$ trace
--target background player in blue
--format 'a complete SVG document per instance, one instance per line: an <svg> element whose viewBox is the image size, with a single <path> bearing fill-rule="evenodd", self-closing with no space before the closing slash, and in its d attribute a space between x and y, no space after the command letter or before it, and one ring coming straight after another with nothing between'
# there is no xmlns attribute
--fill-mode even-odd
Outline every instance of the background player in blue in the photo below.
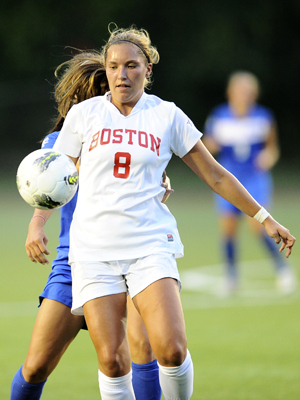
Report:
<svg viewBox="0 0 300 400"><path fill-rule="evenodd" d="M227 89L227 96L228 102L217 107L213 110L207 120L205 127L205 133L203 141L211 153L218 156L218 161L227 169L236 176L257 201L265 207L270 207L272 194L272 179L270 171L279 159L280 152L277 138L276 125L273 114L270 110L256 103L259 93L259 82L254 74L244 71L239 71L232 74L229 79ZM225 290L229 293L235 291L238 286L237 253L236 246L239 218L243 215L238 209L221 197L216 194L216 203L219 216L223 250L227 268L226 273ZM276 269L278 287L285 292L293 290L295 282L291 268L280 254L274 241L267 235L258 222L251 218L247 218L252 229L259 237L272 258Z"/></svg>
<svg viewBox="0 0 300 400"><path fill-rule="evenodd" d="M40 306L28 353L23 366L19 370L13 379L11 391L11 400L40 399L45 382L76 335L85 326L84 317L71 314L70 309L72 304L71 281L71 272L68 264L69 242L69 229L77 199L77 194L68 204L61 208L61 228L57 250L57 255L52 264L52 271L49 276L46 286L40 297ZM57 82L55 95L58 105L59 116L52 131L43 141L42 148L52 148L58 136L66 115L74 103L78 103L88 98L102 94L106 91L106 78L99 54L95 52L83 52L76 55L69 61L58 67L57 72L63 67L68 67ZM128 317L130 325L130 331L129 340L132 350L133 385L137 399L152 400L158 400L161 396L161 390L159 384L157 363L152 352L147 335L140 317L135 308L129 305ZM44 256L49 254L46 246L48 241L44 228L45 223L53 211L36 209L29 225L28 236L26 242L26 249L28 256L32 261L47 264L49 260ZM164 201L172 190L168 189L163 200ZM164 180L168 181L166 175Z"/></svg>

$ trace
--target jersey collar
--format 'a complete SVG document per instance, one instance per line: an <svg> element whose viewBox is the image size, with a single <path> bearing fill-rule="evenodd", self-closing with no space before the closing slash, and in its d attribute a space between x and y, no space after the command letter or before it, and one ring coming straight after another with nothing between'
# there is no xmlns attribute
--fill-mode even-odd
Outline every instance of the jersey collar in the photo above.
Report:
<svg viewBox="0 0 300 400"><path fill-rule="evenodd" d="M144 92L136 104L131 112L128 116L123 116L117 108L111 102L111 93L110 91L106 93L105 93L104 97L106 101L105 100L105 104L109 107L109 109L117 113L125 118L128 118L133 115L140 111L142 109L147 97L147 94Z"/></svg>

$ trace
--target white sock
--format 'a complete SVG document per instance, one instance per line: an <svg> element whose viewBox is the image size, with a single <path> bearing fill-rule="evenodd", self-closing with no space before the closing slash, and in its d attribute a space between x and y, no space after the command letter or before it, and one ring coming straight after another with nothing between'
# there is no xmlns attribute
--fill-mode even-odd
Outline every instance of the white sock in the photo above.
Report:
<svg viewBox="0 0 300 400"><path fill-rule="evenodd" d="M98 376L100 391L101 396L102 400L135 400L135 397L132 384L132 370L126 375L121 377L113 378L109 377L105 375L98 369Z"/></svg>
<svg viewBox="0 0 300 400"><path fill-rule="evenodd" d="M159 376L161 388L164 396L165 400L188 400L191 398L193 391L193 378L194 374L192 361L191 356L187 349L187 355L184 361L180 366L176 367L164 367L159 364Z"/></svg>

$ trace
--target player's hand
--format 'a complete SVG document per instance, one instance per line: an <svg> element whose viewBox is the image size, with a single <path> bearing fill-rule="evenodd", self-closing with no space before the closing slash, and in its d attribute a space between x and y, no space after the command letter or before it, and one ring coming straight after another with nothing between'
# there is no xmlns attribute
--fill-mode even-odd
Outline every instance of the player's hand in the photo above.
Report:
<svg viewBox="0 0 300 400"><path fill-rule="evenodd" d="M171 187L170 179L169 178L166 174L166 171L164 171L163 174L162 179L163 177L163 181L161 185L163 187L166 189L165 193L161 202L164 203L166 202L170 195L170 194L174 193L174 191Z"/></svg>
<svg viewBox="0 0 300 400"><path fill-rule="evenodd" d="M286 249L286 253L285 255L287 259L290 256L291 252L296 240L296 238L290 234L289 230L284 227L281 225L270 216L263 222L264 226L268 235L274 239L277 244L279 244L282 240L282 243L279 250L281 252L285 249Z"/></svg>
<svg viewBox="0 0 300 400"><path fill-rule="evenodd" d="M266 148L259 152L255 160L255 163L258 168L264 171L268 171L268 170L272 169L278 158L272 151Z"/></svg>
<svg viewBox="0 0 300 400"><path fill-rule="evenodd" d="M35 218L30 222L28 230L28 234L25 245L26 252L30 260L35 263L39 262L44 265L45 264L49 264L49 260L44 256L50 254L46 246L48 242L47 236L44 230L44 222L42 218Z"/></svg>

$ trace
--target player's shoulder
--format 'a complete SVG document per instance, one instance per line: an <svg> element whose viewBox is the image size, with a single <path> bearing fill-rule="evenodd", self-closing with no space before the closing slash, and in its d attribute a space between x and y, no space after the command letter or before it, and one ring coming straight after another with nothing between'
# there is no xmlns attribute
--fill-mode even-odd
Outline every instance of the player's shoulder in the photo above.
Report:
<svg viewBox="0 0 300 400"><path fill-rule="evenodd" d="M83 110L87 109L92 108L96 105L100 105L104 104L104 102L105 96L94 96L94 97L87 99L79 103L74 105L72 108L75 108L75 106L77 110Z"/></svg>
<svg viewBox="0 0 300 400"><path fill-rule="evenodd" d="M42 143L41 148L45 148L45 149L49 148L49 149L53 148L54 145L60 132L61 131L56 131L49 134L44 138Z"/></svg>
<svg viewBox="0 0 300 400"><path fill-rule="evenodd" d="M174 102L166 101L155 95L144 94L145 98L144 104L143 106L144 110L149 111L153 114L158 115L156 116L162 120L163 120L167 123L172 124L172 123L181 110L176 106Z"/></svg>
<svg viewBox="0 0 300 400"><path fill-rule="evenodd" d="M101 114L102 111L104 107L105 96L96 96L89 99L87 99L77 104L74 104L69 111L67 117L70 120L80 125L84 123L89 117L92 114L96 112L100 114Z"/></svg>
<svg viewBox="0 0 300 400"><path fill-rule="evenodd" d="M256 117L263 117L269 119L273 119L273 114L272 110L267 107L264 106L260 104L255 104L251 112L252 115Z"/></svg>
<svg viewBox="0 0 300 400"><path fill-rule="evenodd" d="M210 117L217 118L230 118L231 114L229 105L227 104L229 103L223 103L216 106L212 109L210 113Z"/></svg>
<svg viewBox="0 0 300 400"><path fill-rule="evenodd" d="M155 95L149 94L144 93L145 98L145 102L144 104L149 107L156 108L158 107L162 109L171 109L176 107L174 102L166 101Z"/></svg>

